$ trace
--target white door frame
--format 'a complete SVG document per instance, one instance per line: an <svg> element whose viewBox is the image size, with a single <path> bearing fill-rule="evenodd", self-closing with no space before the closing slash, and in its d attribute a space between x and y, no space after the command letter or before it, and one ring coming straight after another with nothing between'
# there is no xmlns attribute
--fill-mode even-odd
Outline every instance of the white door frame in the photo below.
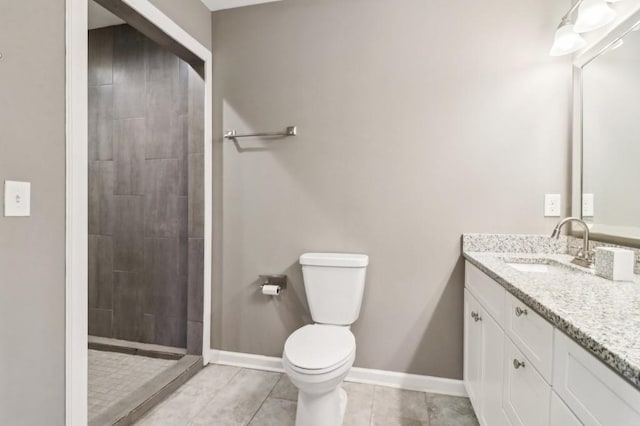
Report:
<svg viewBox="0 0 640 426"><path fill-rule="evenodd" d="M88 61L88 45L87 41L88 27L87 0L66 0L66 298L65 319L66 323L65 384L66 426L83 426L87 425L88 313L88 85L87 75ZM204 263L203 358L205 366L209 361L210 353L211 305L212 198L212 55L210 51L156 7L148 0L122 0L129 6L197 56L204 61L204 174Z"/></svg>

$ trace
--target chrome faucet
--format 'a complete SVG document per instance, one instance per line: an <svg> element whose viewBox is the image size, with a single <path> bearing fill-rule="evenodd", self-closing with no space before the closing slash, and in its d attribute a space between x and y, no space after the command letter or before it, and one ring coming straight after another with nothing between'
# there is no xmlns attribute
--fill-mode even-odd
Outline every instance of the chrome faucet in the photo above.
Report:
<svg viewBox="0 0 640 426"><path fill-rule="evenodd" d="M592 267L594 262L593 258L595 258L589 248L589 227L584 221L579 218L573 217L569 217L562 220L557 224L552 233L551 238L559 238L561 229L566 223L572 222L576 222L582 225L584 229L583 240L583 247L578 252L572 262L577 265L584 267Z"/></svg>

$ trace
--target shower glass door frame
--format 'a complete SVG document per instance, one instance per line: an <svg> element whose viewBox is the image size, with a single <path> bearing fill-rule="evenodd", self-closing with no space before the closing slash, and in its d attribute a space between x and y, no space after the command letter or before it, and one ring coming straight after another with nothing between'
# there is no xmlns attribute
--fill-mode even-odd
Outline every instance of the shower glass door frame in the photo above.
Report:
<svg viewBox="0 0 640 426"><path fill-rule="evenodd" d="M85 426L87 422L88 314L88 103L88 47L87 43L88 25L87 0L66 0L66 241L65 374L65 425L70 426ZM204 251L203 336L202 355L205 366L209 361L210 353L211 307L212 201L212 53L148 0L121 0L126 4L204 62Z"/></svg>

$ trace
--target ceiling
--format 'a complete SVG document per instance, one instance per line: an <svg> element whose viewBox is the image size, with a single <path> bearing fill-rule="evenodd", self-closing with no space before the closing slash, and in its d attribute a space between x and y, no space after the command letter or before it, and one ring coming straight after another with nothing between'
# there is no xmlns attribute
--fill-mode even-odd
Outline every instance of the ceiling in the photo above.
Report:
<svg viewBox="0 0 640 426"><path fill-rule="evenodd" d="M280 0L202 0L203 3L212 11L227 9L246 6L251 5L276 1Z"/></svg>
<svg viewBox="0 0 640 426"><path fill-rule="evenodd" d="M88 20L89 30L93 29L123 24L126 22L116 16L93 1L89 0L88 5Z"/></svg>

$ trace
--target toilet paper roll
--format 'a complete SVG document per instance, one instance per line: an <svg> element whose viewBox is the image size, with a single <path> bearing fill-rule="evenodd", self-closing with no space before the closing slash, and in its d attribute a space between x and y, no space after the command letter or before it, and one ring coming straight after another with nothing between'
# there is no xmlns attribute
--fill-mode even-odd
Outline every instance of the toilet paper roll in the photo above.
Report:
<svg viewBox="0 0 640 426"><path fill-rule="evenodd" d="M276 296L280 294L281 288L280 286L274 285L263 285L262 288L262 293L266 295Z"/></svg>

